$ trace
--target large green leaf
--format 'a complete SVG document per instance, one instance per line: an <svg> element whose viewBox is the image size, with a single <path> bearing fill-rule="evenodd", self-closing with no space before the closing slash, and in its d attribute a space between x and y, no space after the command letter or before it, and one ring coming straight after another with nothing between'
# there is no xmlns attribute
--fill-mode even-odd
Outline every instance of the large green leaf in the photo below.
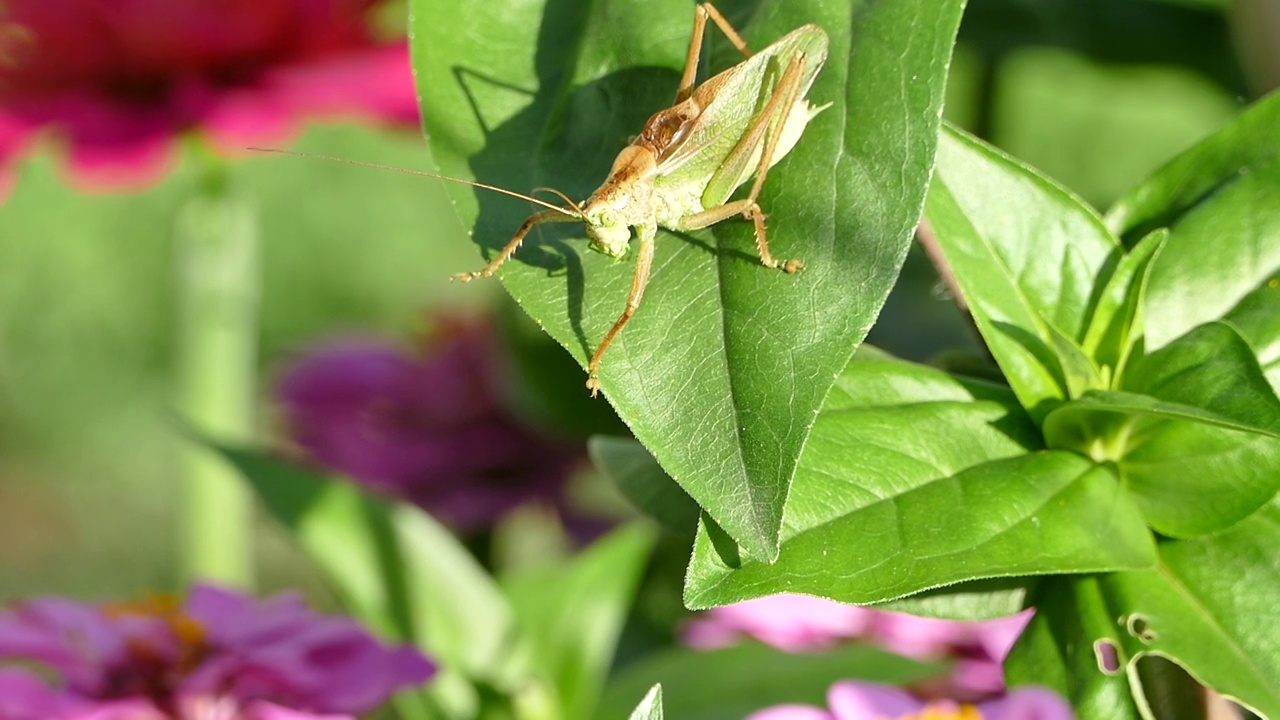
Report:
<svg viewBox="0 0 1280 720"><path fill-rule="evenodd" d="M785 540L775 565L746 560L737 569L710 561L707 535L700 535L695 546L695 565L688 579L686 605L704 607L785 591L812 594L847 602L877 602L926 589L979 578L1090 572L1151 565L1155 549L1142 517L1111 471L1073 454L1050 451L990 462L865 507ZM1080 524L1080 517L1092 518L1088 525Z"/></svg>
<svg viewBox="0 0 1280 720"><path fill-rule="evenodd" d="M1169 227L1172 232L1152 270L1144 308L1147 346L1156 349L1203 323L1224 317L1247 295L1280 270L1280 142L1275 129L1280 126L1280 94L1274 94L1257 103L1229 125L1170 162L1114 206L1107 218L1109 227L1129 240L1158 227Z"/></svg>
<svg viewBox="0 0 1280 720"><path fill-rule="evenodd" d="M528 569L503 580L503 586L530 641L532 667L555 689L555 710L548 717L587 718L596 704L612 661L617 642L655 538L651 527L637 523L614 531L566 563Z"/></svg>
<svg viewBox="0 0 1280 720"><path fill-rule="evenodd" d="M1027 598L1040 582L1040 578L1030 577L994 578L970 581L931 590L875 605L877 609L900 612L921 616L957 620L985 620L1006 617L1017 613L1027 607Z"/></svg>
<svg viewBox="0 0 1280 720"><path fill-rule="evenodd" d="M876 602L971 579L1150 566L1155 550L1141 517L1109 470L1068 452L1038 452L1039 434L1006 388L955 379L939 371L893 360L854 360L840 378L806 448L788 506L781 555L773 566L747 559L736 565L723 559L707 533L699 534L684 596L690 607L706 607L778 592L802 592L857 603ZM1079 523L1080 516L1091 517L1089 525Z"/></svg>
<svg viewBox="0 0 1280 720"><path fill-rule="evenodd" d="M1280 490L1280 400L1273 393L1249 346L1232 327L1220 322L1207 324L1132 364L1123 381L1124 392L1091 392L1054 410L1044 421L1044 436L1051 447L1073 450L1101 462L1112 462L1153 528L1171 537L1193 537L1222 530L1249 516Z"/></svg>
<svg viewBox="0 0 1280 720"><path fill-rule="evenodd" d="M1146 394L1164 401L1197 407L1262 432L1280 436L1280 399L1273 393L1248 343L1228 324L1216 322L1199 327L1136 363L1126 377L1123 388L1128 391Z"/></svg>
<svg viewBox="0 0 1280 720"><path fill-rule="evenodd" d="M1194 678L1266 717L1280 717L1280 640L1268 620L1280 602L1280 563L1274 550L1280 542L1280 504L1273 502L1228 532L1208 538L1162 542L1159 547L1159 564L1155 570L1118 572L1103 576L1047 581L1032 600L1038 612L1007 658L1005 669L1010 687L1026 684L1046 685L1069 696L1081 718L1116 718L1117 708L1132 707L1123 695L1153 693L1152 677L1137 665L1155 655L1169 659L1186 669Z"/></svg>
<svg viewBox="0 0 1280 720"><path fill-rule="evenodd" d="M1273 502L1227 533L1201 539L1166 542L1160 545L1160 565L1155 571L1115 573L1102 579L1102 588L1130 632L1123 636L1126 653L1135 658L1151 653L1171 658L1203 683L1266 717L1280 718L1280 638L1271 619L1280 605L1280 517L1280 504Z"/></svg>
<svg viewBox="0 0 1280 720"><path fill-rule="evenodd" d="M1280 399L1272 391L1250 347L1228 324L1211 322L1179 338L1136 363L1125 377L1125 388L1166 401L1199 408L1250 429L1249 433L1178 421L1164 422L1134 434L1119 466L1126 483L1135 493L1153 528L1175 537L1191 537L1226 529L1264 504L1280 489Z"/></svg>
<svg viewBox="0 0 1280 720"><path fill-rule="evenodd" d="M1004 668L1007 685L1012 688L1026 685L1048 687L1069 699L1079 720L1137 720L1139 713L1124 669L1128 660L1112 608L1107 605L1096 576L1047 578L1030 601L1036 606L1036 613L1006 658Z"/></svg>
<svg viewBox="0 0 1280 720"><path fill-rule="evenodd" d="M833 105L814 120L793 152L771 172L760 203L770 217L770 241L777 257L801 257L809 269L796 277L765 270L757 262L749 224L733 221L693 234L659 233L651 282L638 313L606 354L599 379L619 414L668 471L752 557L775 557L783 509L797 459L829 385L869 328L898 272L920 211L933 157L946 71L962 0L741 0L722 7L756 49L805 23L819 23L831 36L830 60L809 97ZM581 199L602 182L614 156L652 113L671 103L690 37L691 5L684 0L456 3L451 0L412 0L412 48L425 128L443 171L520 190L549 185ZM500 275L516 301L583 364L620 313L632 282L632 267L586 251L580 227L558 226L535 233ZM458 213L487 251L505 243L529 209L502 197L454 188ZM709 29L712 45L727 46Z"/></svg>
<svg viewBox="0 0 1280 720"><path fill-rule="evenodd" d="M1024 406L1037 418L1045 416L1054 402L1072 396L1082 353L1074 344L1083 340L1104 281L1122 250L1092 210L1074 196L1024 165L958 130L946 128L940 138L937 176L929 194L925 214L986 343Z"/></svg>
<svg viewBox="0 0 1280 720"><path fill-rule="evenodd" d="M1045 419L1045 435L1051 447L1073 450L1101 462L1112 463L1149 523L1157 531L1175 537L1193 537L1225 529L1251 514L1274 494L1280 481L1280 439L1270 434L1193 407L1158 401L1148 396L1119 392L1092 393L1056 409Z"/></svg>

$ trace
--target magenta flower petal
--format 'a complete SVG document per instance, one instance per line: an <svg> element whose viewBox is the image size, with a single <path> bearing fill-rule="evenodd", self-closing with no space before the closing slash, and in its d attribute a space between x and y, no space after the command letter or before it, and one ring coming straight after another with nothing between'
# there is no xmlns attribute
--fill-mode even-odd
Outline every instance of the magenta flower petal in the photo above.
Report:
<svg viewBox="0 0 1280 720"><path fill-rule="evenodd" d="M407 46L398 44L349 53L304 65L279 67L263 77L258 86L223 92L205 113L201 128L224 151L237 152L249 145L283 145L301 121L313 117L368 121L387 121L415 126L420 120L415 94L405 89L414 87Z"/></svg>
<svg viewBox="0 0 1280 720"><path fill-rule="evenodd" d="M750 600L710 610L686 624L681 639L691 647L712 648L728 645L746 635L789 652L809 651L828 648L839 642L857 638L863 634L874 612L861 607L843 604L824 599L794 594L780 594L772 596Z"/></svg>
<svg viewBox="0 0 1280 720"><path fill-rule="evenodd" d="M284 593L261 601L226 589L203 584L191 588L183 606L184 612L203 626L210 642L222 647L240 647L266 644L289 639L306 627L312 617L298 593Z"/></svg>
<svg viewBox="0 0 1280 720"><path fill-rule="evenodd" d="M43 598L20 604L13 612L0 614L0 659L33 661L58 672L72 688L92 693L105 682L108 668L122 661L127 652L126 636L95 608L56 598ZM144 636L147 641L164 642L148 629Z"/></svg>
<svg viewBox="0 0 1280 720"><path fill-rule="evenodd" d="M1005 659L1020 636L1035 614L1035 610L1030 608L1012 616L983 622L978 633L978 643L983 649L986 655L1001 662Z"/></svg>
<svg viewBox="0 0 1280 720"><path fill-rule="evenodd" d="M417 123L416 101L405 43L377 43L366 23L366 11L375 0L223 0L213 3L142 0L112 3L99 0L10 0L0 7L0 57L0 176L6 175L15 157L37 129L47 128L67 142L73 180L88 186L142 183L164 173L172 162L174 139L188 132L203 132L221 146L282 143L302 121L319 118L370 119L412 125Z"/></svg>
<svg viewBox="0 0 1280 720"><path fill-rule="evenodd" d="M924 701L899 688L872 683L845 681L833 685L828 694L828 701L835 720L891 720L895 718L915 717L929 711L937 713L958 713L962 705L950 700ZM1051 692L1038 688L1019 688L1000 698L973 706L984 720L1069 720L1074 717L1070 708L1062 698Z"/></svg>
<svg viewBox="0 0 1280 720"><path fill-rule="evenodd" d="M858 641L871 643L897 654L922 660L950 659L956 662L950 674L917 685L914 690L935 697L952 697L963 700L979 700L1004 690L1001 662L1035 611L1029 610L1007 618L977 622L950 621L850 606L819 598L784 594L742 602L708 611L689 622L682 633L683 642L694 647L711 648L727 645L748 636L790 652L821 650L841 642Z"/></svg>
<svg viewBox="0 0 1280 720"><path fill-rule="evenodd" d="M42 720L173 720L175 708L180 720L231 719L237 720L346 718L373 708L400 688L423 683L435 673L435 666L413 648L384 646L347 617L312 614L295 593L260 601L231 591L201 585L193 589L183 606L168 598L151 598L139 603L97 606L56 599L33 600L0 615L0 659L35 664L52 675L51 689L32 683L34 676L15 675L0 669L0 692L12 687L15 719L23 709L62 695L80 702L70 713L37 715ZM10 720L7 707L0 696L0 720Z"/></svg>
<svg viewBox="0 0 1280 720"><path fill-rule="evenodd" d="M123 700L111 700L100 702L83 702L79 708L65 712L62 716L57 716L56 720L174 720L171 714L163 712L150 701L143 699L127 699Z"/></svg>
<svg viewBox="0 0 1280 720"><path fill-rule="evenodd" d="M259 701L252 703L241 720L355 720L355 716L342 714L319 714L307 711L301 711L277 705L272 703Z"/></svg>
<svg viewBox="0 0 1280 720"><path fill-rule="evenodd" d="M872 683L844 681L832 686L828 694L828 703L835 720L883 720L889 718L895 718L918 712L925 707L925 703L900 688Z"/></svg>
<svg viewBox="0 0 1280 720"><path fill-rule="evenodd" d="M63 717L74 710L77 703L48 687L42 680L31 674L24 671L0 668L0 720L49 720Z"/></svg>
<svg viewBox="0 0 1280 720"><path fill-rule="evenodd" d="M977 705L983 717L995 720L1071 720L1075 717L1068 703L1060 696L1045 689L1034 687L1024 687L1015 689L1002 698Z"/></svg>
<svg viewBox="0 0 1280 720"><path fill-rule="evenodd" d="M878 644L896 653L909 657L924 659L936 658L954 652L978 654L998 660L1002 660L1033 615L1034 610L1027 610L1015 615L990 621L956 621L914 616L902 613L888 612L877 613L870 625L869 634Z"/></svg>
<svg viewBox="0 0 1280 720"><path fill-rule="evenodd" d="M192 590L184 611L206 628L206 642L219 651L185 682L185 693L209 693L220 688L232 688L238 698L292 698L294 705L338 713L358 713L372 708L396 689L425 682L434 674L436 667L413 649L384 647L348 618L316 616L308 611L296 594L285 594L261 603L220 588L200 585Z"/></svg>
<svg viewBox="0 0 1280 720"><path fill-rule="evenodd" d="M963 694L967 696L984 697L1004 691L1005 685L1001 661L986 657L981 658L963 659L955 663L945 684L942 692L954 695Z"/></svg>

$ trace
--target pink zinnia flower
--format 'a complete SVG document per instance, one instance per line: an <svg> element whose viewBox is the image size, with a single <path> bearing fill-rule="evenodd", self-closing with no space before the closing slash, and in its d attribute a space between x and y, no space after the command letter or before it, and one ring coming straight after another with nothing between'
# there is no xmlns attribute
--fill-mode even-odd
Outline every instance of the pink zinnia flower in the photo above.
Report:
<svg viewBox="0 0 1280 720"><path fill-rule="evenodd" d="M941 680L916 688L923 694L973 700L998 694L1004 687L1001 664L1033 613L1032 609L1007 618L977 622L950 621L870 609L803 595L779 594L713 609L691 620L683 630L683 641L693 647L712 648L725 646L747 636L789 652L826 650L842 642L862 641L917 660L955 660L951 673Z"/></svg>
<svg viewBox="0 0 1280 720"><path fill-rule="evenodd" d="M376 340L338 340L308 353L286 371L277 388L287 432L317 462L348 475L374 489L415 504L461 531L480 530L517 505L536 500L554 503L561 498L566 480L585 454L582 443L547 437L519 421L503 402L502 355L492 325L480 320L441 319L421 356Z"/></svg>
<svg viewBox="0 0 1280 720"><path fill-rule="evenodd" d="M95 605L54 598L31 600L0 614L0 659L43 668L55 680L48 683L25 671L0 668L0 720L313 720L350 717L375 707L397 689L423 683L436 672L433 663L409 647L386 648L348 618L315 615L292 593L262 601L208 586L195 587L182 604L164 597L131 604Z"/></svg>
<svg viewBox="0 0 1280 720"><path fill-rule="evenodd" d="M996 699L975 704L963 704L947 700L923 701L900 689L876 684L844 681L833 685L828 694L829 709L798 705L777 706L753 713L746 720L1071 720L1074 716L1068 704L1058 695L1039 688L1020 688Z"/></svg>
<svg viewBox="0 0 1280 720"><path fill-rule="evenodd" d="M171 161L173 140L184 131L197 130L218 147L241 149L250 144L282 143L303 117L328 116L371 118L416 124L417 110L406 45L378 43L366 22L367 10L376 0L6 0L0 4L0 185L17 155L44 128L65 138L74 179L91 184L135 184L157 178Z"/></svg>

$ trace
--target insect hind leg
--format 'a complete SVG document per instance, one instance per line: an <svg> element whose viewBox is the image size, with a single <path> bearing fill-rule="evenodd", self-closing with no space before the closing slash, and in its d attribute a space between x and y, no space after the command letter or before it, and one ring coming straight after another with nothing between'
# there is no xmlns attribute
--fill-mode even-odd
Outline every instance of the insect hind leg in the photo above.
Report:
<svg viewBox="0 0 1280 720"><path fill-rule="evenodd" d="M776 260L768 247L764 213L757 200L790 113L794 110L806 61L804 53L797 53L787 65L768 104L724 163L724 167L734 167L747 159L763 142L753 183L747 199L730 202L681 219L680 228L692 230L704 228L736 215L753 222L755 239L762 265L789 273L794 273L805 268L805 264L796 259Z"/></svg>
<svg viewBox="0 0 1280 720"><path fill-rule="evenodd" d="M705 33L706 23L709 17L737 50L749 59L753 54L739 34L719 11L710 3L699 3L695 10L693 32L684 70L674 104L679 104L691 96L695 87L695 81Z"/></svg>

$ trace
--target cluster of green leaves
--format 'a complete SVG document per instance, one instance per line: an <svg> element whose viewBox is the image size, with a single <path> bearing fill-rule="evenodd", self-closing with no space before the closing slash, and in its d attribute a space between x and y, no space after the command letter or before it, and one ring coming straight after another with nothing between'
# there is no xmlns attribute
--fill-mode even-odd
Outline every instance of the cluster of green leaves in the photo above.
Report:
<svg viewBox="0 0 1280 720"><path fill-rule="evenodd" d="M1280 596L1274 547L1280 538L1280 407L1276 352L1280 338L1280 151L1274 131L1280 121L1280 97L1271 97L1170 163L1118 202L1104 219L1034 171L956 132L944 136L926 213L989 349L1005 376L1036 442L1027 446L1023 459L1079 464L1078 477L1032 516L1040 521L1030 550L1043 553L1032 572L984 572L982 576L1033 574L1024 602L1041 610L1007 663L1011 683L1050 683L1070 697L1084 717L1150 714L1149 699L1167 694L1162 684L1186 682L1177 673L1144 675L1140 661L1146 654L1172 659L1195 678L1265 715L1280 716L1280 637L1258 629ZM1091 575L1058 559L1093 541L1123 553L1098 562ZM1044 515L1092 482L1107 490L1053 523ZM1024 470L1003 475L1007 484L1039 484L1044 475ZM1060 535L1063 530L1087 534L1076 541ZM1004 514L1000 507L986 507L984 515Z"/></svg>
<svg viewBox="0 0 1280 720"><path fill-rule="evenodd" d="M812 96L837 100L838 127L816 123L799 148L795 173L780 165L766 197L781 248L800 247L813 269L796 289L752 268L728 248L743 246L741 228L717 229L720 253L708 252L698 238L664 237L650 296L602 378L615 408L665 469L705 512L686 586L686 603L700 608L781 591L801 591L851 602L877 602L975 580L1011 577L994 590L938 592L913 606L968 616L999 615L1027 604L1074 603L1057 614L1047 605L1011 662L1011 678L1050 679L1084 709L1123 696L1135 713L1142 698L1135 663L1144 653L1173 657L1198 678L1261 712L1276 713L1277 647L1261 647L1241 604L1265 608L1267 555L1258 552L1280 478L1280 403L1275 398L1278 243L1268 215L1274 204L1274 101L1259 107L1152 178L1103 218L1032 170L956 132L945 131L926 216L1008 388L868 354L847 366L830 395L820 374L844 363L895 271L932 149L927 118L939 98L927 78L908 94L891 78L858 74L862 62L884 71L871 28L907 18L910 3L857 6L858 34L845 38L835 17L857 4L814 3L796 13L834 30L832 57L851 61L827 70ZM481 51L460 41L418 42L419 64L440 74L421 79L434 149L448 170L530 186L548 183L585 193L603 174L566 161L659 105L662 98L616 91L616 74L645 61L675 68L681 44L652 42L668 13L647 6L642 17L612 6L584 12L577 26L505 16L506 28L574 33L562 56L497 69L482 91L448 81L440 57L453 57L456 76ZM516 264L503 278L518 302L582 361L615 314L630 272L556 241L557 262ZM622 445L597 443L597 458L656 515L687 523L691 507L674 493L654 492L662 473ZM927 69L944 61L953 18L943 12L899 67ZM485 242L500 242L515 220L511 214L481 213L474 232ZM761 4L747 37L787 28L776 6ZM1232 557L1202 580L1191 579L1206 551ZM1104 639L1117 651L1116 666L1100 669L1093 647ZM1066 599L1100 583L1101 602ZM465 94L475 119L448 112ZM519 87L536 88L532 101L509 102ZM1079 625L1090 608L1100 628ZM463 214L480 212L464 195ZM883 185L889 167L898 186Z"/></svg>
<svg viewBox="0 0 1280 720"><path fill-rule="evenodd" d="M1008 661L1009 682L1047 684L1070 697L1083 717L1151 717L1153 700L1185 675L1150 671L1145 655L1171 659L1191 676L1265 715L1280 716L1280 638L1254 629L1280 601L1280 503L1280 173L1274 129L1280 122L1280 99L1267 100L1157 173L1102 218L1075 197L1026 166L939 122L946 69L962 6L960 0L741 0L721 7L755 48L807 21L828 30L832 57L809 96L832 104L770 178L763 197L776 254L809 263L799 278L763 271L754 260L749 225L729 223L694 234L662 233L646 302L609 352L601 378L607 397L639 442L597 439L592 457L642 508L693 539L684 601L696 609L787 591L961 618L994 617L1034 605L1040 611ZM449 671L425 698L421 717L466 717L497 697L522 717L584 717L595 704L646 537L629 529L537 582L493 582L425 518L312 478L273 484L279 469L240 457L268 504L328 569L360 615L433 651ZM671 98L688 40L689 3L494 2L479 6L412 0L412 44L426 130L443 172L521 190L547 185L583 198L605 177L612 154ZM901 361L867 348L852 357L896 276L921 210L1005 383ZM618 315L633 269L586 251L580 229L558 226L535 234L501 276L515 300L582 364ZM517 203L455 187L458 216L487 250L503 245L528 210ZM656 691L632 717L662 717ZM547 586L583 592L545 596Z"/></svg>
<svg viewBox="0 0 1280 720"><path fill-rule="evenodd" d="M775 256L801 258L810 268L798 277L761 269L748 223L729 221L695 234L660 232L651 279L640 310L608 351L600 377L606 396L633 433L748 556L766 561L777 557L783 512L799 456L828 389L872 324L901 266L922 206L933 159L948 63L963 4L960 0L737 0L716 4L756 50L807 22L821 26L830 35L830 58L808 96L813 102L833 104L808 126L802 142L771 171L761 199ZM441 0L412 0L411 41L426 133L443 172L518 190L549 186L583 199L606 178L612 159L652 113L671 104L687 54L693 8L687 0L632 2L492 2L479 8ZM500 274L505 287L529 315L583 364L621 312L632 282L633 266L588 251L581 227L560 225L536 230ZM526 204L456 186L452 190L460 218L487 251L505 244L530 210ZM720 70L742 58L713 28L707 32L711 69ZM722 102L743 104L757 99L725 97Z"/></svg>
<svg viewBox="0 0 1280 720"><path fill-rule="evenodd" d="M658 504L687 512L677 525L688 535L700 512L685 493L694 495L753 557L776 558L784 503L801 448L829 386L870 326L902 263L932 165L949 53L959 20L961 0L874 1L722 2L719 6L756 48L809 21L829 31L833 57L810 96L831 106L772 178L762 201L770 214L771 241L780 257L803 245L811 270L797 279L761 270L746 222L691 235L663 234L643 311L610 350L601 381L619 415L683 482L683 491L667 478L647 487L674 498ZM657 677L675 691L667 704L683 717L730 718L788 700L820 703L832 681L853 676L903 683L936 674L939 669L862 646L807 660L757 645L708 653L673 647L635 664L603 686L624 616L647 557L652 532L634 527L620 529L572 559L520 577L495 577L418 509L373 500L353 486L247 452L228 451L267 507L329 576L351 613L385 635L416 643L442 664L443 672L426 691L397 699L397 709L405 718L621 718ZM521 190L548 185L582 198L605 177L610 159L652 112L670 104L686 55L692 8L686 0L641 3L499 2L474 6L423 0L412 2L412 47L431 150L444 172ZM555 229L542 232L502 276L514 299L582 363L621 310L633 273L630 264L615 264ZM504 244L527 210L517 202L451 187L460 218L487 247ZM649 454L631 441L613 446L601 438L596 455L614 460L629 453L642 473L655 466ZM731 46L712 39L710 66L736 63ZM584 417L576 398L555 422L581 431ZM545 378L536 378L520 400L544 409ZM916 37L906 54L890 37ZM774 191L802 186L824 189L806 194ZM701 672L707 662L725 673ZM689 417L703 418L690 433Z"/></svg>
<svg viewBox="0 0 1280 720"><path fill-rule="evenodd" d="M475 718L518 718L530 720L589 717L599 700L625 620L650 553L654 532L642 524L622 526L572 558L526 567L495 577L447 530L417 508L373 498L348 479L328 477L251 452L224 449L225 456L241 470L271 516L284 525L325 574L350 612L382 636L419 646L441 669L426 689L404 693L395 699L395 708L404 720L469 720Z"/></svg>
<svg viewBox="0 0 1280 720"><path fill-rule="evenodd" d="M1188 684L1187 674L1265 716L1280 717L1280 639L1266 624L1280 598L1280 409L1277 349L1280 345L1280 151L1273 132L1280 122L1279 95L1256 105L1231 125L1183 154L1122 200L1105 219L1034 170L957 131L945 129L925 217L1007 387L901 361L864 348L836 382L800 459L784 518L781 551L774 564L737 557L709 523L700 527L686 585L686 603L701 608L791 590L859 604L893 600L892 607L959 618L990 617L1034 605L1039 612L1006 663L1010 684L1047 684L1070 698L1082 718L1169 716L1152 704ZM661 470L618 443L596 443L596 455L625 488L661 482ZM1147 672L1146 655L1174 660L1176 672Z"/></svg>

